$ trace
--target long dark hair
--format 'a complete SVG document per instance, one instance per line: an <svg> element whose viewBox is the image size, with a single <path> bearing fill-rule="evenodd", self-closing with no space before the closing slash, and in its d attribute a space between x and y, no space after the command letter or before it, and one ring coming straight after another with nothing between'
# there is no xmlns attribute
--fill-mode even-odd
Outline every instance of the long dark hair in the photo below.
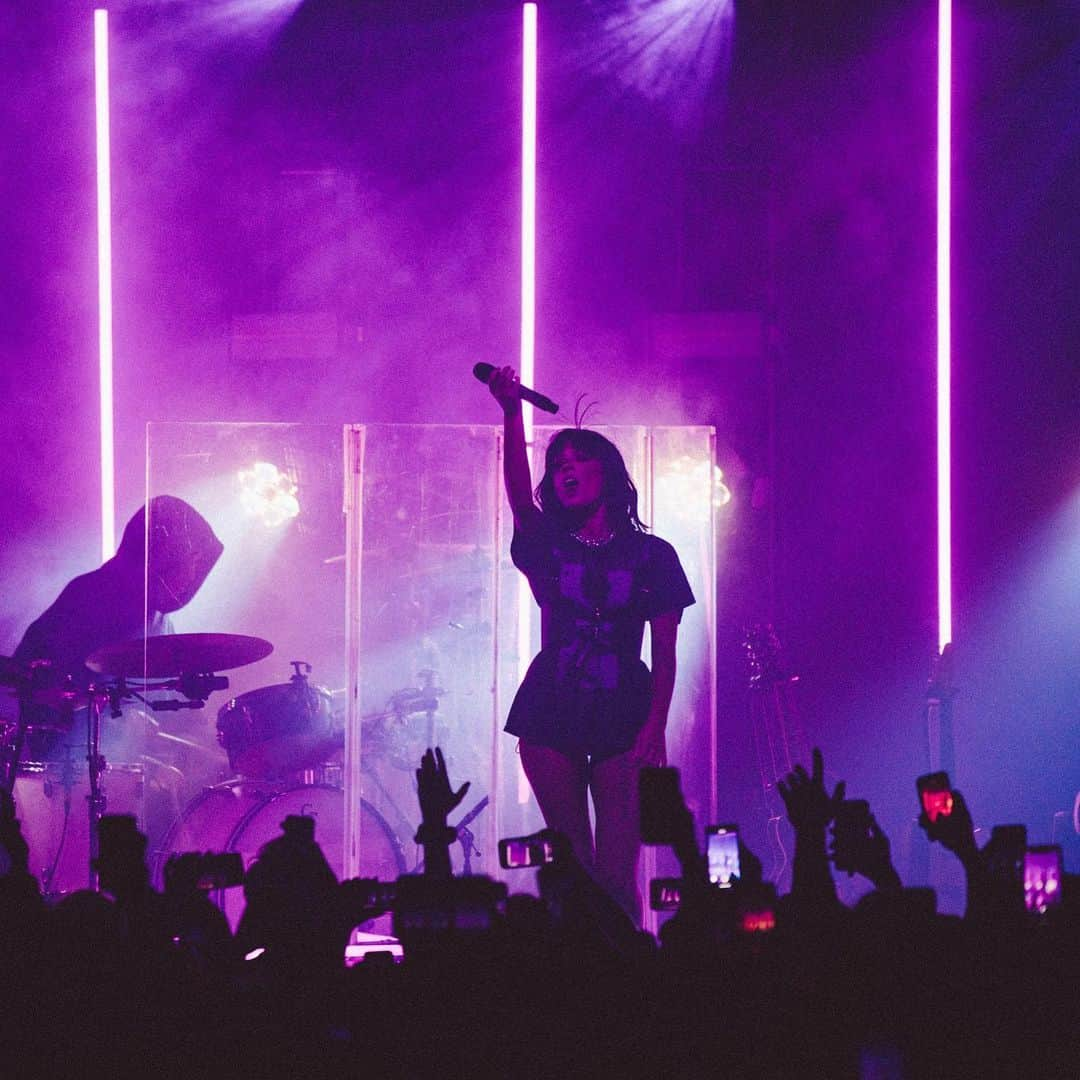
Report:
<svg viewBox="0 0 1080 1080"><path fill-rule="evenodd" d="M568 529L575 525L574 516L562 504L555 493L554 480L556 460L569 445L584 457L600 462L603 476L602 491L608 522L616 532L630 529L644 533L648 530L638 515L638 492L629 474L621 454L615 444L597 432L586 428L565 428L554 435L546 448L544 475L535 492L536 499L543 513Z"/></svg>

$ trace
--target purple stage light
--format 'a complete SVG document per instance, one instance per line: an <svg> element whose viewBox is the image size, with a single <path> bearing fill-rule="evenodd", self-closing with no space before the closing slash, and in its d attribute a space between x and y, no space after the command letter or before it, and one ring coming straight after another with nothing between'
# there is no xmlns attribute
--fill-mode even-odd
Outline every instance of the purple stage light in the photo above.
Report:
<svg viewBox="0 0 1080 1080"><path fill-rule="evenodd" d="M100 449L101 535L103 561L111 558L116 549L114 422L113 409L113 347L111 205L109 98L108 13L105 9L94 9L94 42L98 273L99 343Z"/></svg>
<svg viewBox="0 0 1080 1080"><path fill-rule="evenodd" d="M937 152L937 262L936 268L937 356L937 535L938 545L938 651L952 641L951 428L951 263L950 240L951 206L951 93L952 9L951 0L939 0L938 19Z"/></svg>

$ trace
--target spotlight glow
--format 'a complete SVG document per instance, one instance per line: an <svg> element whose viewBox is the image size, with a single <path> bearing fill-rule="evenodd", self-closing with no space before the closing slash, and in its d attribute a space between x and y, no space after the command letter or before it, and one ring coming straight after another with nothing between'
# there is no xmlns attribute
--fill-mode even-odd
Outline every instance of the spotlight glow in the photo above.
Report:
<svg viewBox="0 0 1080 1080"><path fill-rule="evenodd" d="M296 495L298 486L290 477L270 462L255 462L251 469L241 470L238 475L240 486L240 499L242 507L249 516L256 518L268 528L275 528L298 516L300 508Z"/></svg>
<svg viewBox="0 0 1080 1080"><path fill-rule="evenodd" d="M938 553L938 643L939 651L952 640L951 462L951 261L950 238L951 210L951 91L952 11L951 0L939 0L938 22L937 149L937 298L937 531Z"/></svg>
<svg viewBox="0 0 1080 1080"><path fill-rule="evenodd" d="M711 491L712 506L718 510L731 502L732 494L724 479L721 466L712 464L710 481L710 462L684 455L670 461L665 468L660 482L665 494L665 504L670 505L675 516L696 517L703 492Z"/></svg>
<svg viewBox="0 0 1080 1080"><path fill-rule="evenodd" d="M629 0L604 20L602 30L590 43L583 58L585 65L611 74L623 87L666 109L676 129L691 130L700 125L709 88L716 76L725 81L731 65L735 22L735 0Z"/></svg>
<svg viewBox="0 0 1080 1080"><path fill-rule="evenodd" d="M110 140L109 99L108 14L105 9L94 9L94 40L95 106L98 271L99 349L101 543L103 561L112 557L116 550L114 418L113 411L113 343Z"/></svg>

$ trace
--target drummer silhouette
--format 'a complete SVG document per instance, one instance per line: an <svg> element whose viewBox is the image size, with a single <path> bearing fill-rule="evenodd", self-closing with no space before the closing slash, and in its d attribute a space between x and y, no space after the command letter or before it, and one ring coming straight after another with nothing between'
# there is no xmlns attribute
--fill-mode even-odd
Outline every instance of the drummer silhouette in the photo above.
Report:
<svg viewBox="0 0 1080 1080"><path fill-rule="evenodd" d="M22 662L48 661L57 682L69 677L74 688L89 687L93 677L84 661L94 651L108 644L174 632L169 615L192 601L224 549L208 522L192 506L175 496L155 496L132 517L125 528L116 555L97 569L69 581L53 604L28 627L13 656ZM32 706L41 727L58 726L55 710Z"/></svg>

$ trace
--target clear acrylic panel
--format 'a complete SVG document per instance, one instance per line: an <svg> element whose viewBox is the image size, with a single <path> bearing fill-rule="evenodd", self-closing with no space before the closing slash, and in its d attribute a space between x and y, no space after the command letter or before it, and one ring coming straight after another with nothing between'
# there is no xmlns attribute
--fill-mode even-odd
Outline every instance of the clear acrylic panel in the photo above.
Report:
<svg viewBox="0 0 1080 1080"><path fill-rule="evenodd" d="M250 861L288 813L306 813L316 818L316 835L336 872L342 871L344 802L341 775L347 666L345 643L345 521L343 510L341 426L232 423L153 423L147 429L146 498L169 494L187 502L208 522L223 545L223 553L192 600L168 618L175 633L248 635L270 641L274 651L262 660L216 672L229 680L228 689L207 696L205 709L154 712L147 791L172 811L171 823L150 829L158 876L168 854L186 850L235 850ZM398 867L388 839L378 870L388 874ZM147 580L152 582L158 574L153 541L148 546ZM148 615L148 632L158 629Z"/></svg>
<svg viewBox="0 0 1080 1080"><path fill-rule="evenodd" d="M498 656L500 475L498 434L491 427L404 425L369 425L346 429L346 459L352 484L347 499L349 522L350 703L346 758L347 796L352 807L361 799L375 807L405 842L408 869L420 869L420 850L411 842L419 823L414 773L427 746L441 746L453 784L470 781L470 793L454 816L454 825L476 810L452 856L455 871L491 872L496 840L498 699L495 683ZM362 865L365 837L347 829L348 871Z"/></svg>

